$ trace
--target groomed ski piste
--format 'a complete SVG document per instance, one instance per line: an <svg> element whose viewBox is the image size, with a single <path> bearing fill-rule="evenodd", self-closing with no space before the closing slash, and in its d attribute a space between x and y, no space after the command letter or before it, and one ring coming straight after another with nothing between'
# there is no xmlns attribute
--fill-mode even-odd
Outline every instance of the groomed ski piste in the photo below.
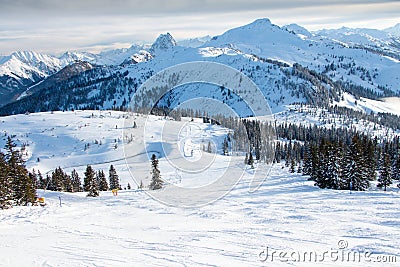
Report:
<svg viewBox="0 0 400 267"><path fill-rule="evenodd" d="M133 135L128 145L124 145L126 129L126 113L113 111L76 111L72 112L51 112L1 117L0 124L2 135L13 134L17 145L26 144L25 157L28 170L39 170L44 174L60 166L69 173L75 168L82 179L87 164L92 165L94 169L108 171L110 164L115 166L124 188L129 182L133 189L119 191L116 197L110 192L101 192L98 198L88 198L85 193L63 193L38 190L38 194L46 199L47 206L15 207L0 212L0 266L252 266L306 266L318 264L322 266L396 266L400 260L400 222L399 189L393 186L384 192L372 186L370 190L362 192L323 190L316 187L301 174L290 173L283 163L273 165L270 175L255 193L249 193L249 183L253 169L247 168L244 176L225 197L206 205L194 208L183 208L165 205L154 199L148 193L148 189L139 190L130 174L124 158L126 146L130 146L139 151L143 148L143 164L150 164L147 154L158 149L155 144L147 153L137 136ZM195 161L203 152L204 140L213 140L215 152L213 175L194 174L188 179L180 173L172 170L163 154L159 150L161 178L166 181L181 187L200 186L207 183L223 169L229 156L223 156L220 150L228 129L183 117L181 122L174 122L181 135L177 146L169 146L171 153L178 153L189 160ZM147 122L155 132L145 132L157 145L158 129L167 118L150 116ZM146 116L135 114L132 118L137 124L136 132L143 133ZM149 183L149 177L139 177L146 187Z"/></svg>

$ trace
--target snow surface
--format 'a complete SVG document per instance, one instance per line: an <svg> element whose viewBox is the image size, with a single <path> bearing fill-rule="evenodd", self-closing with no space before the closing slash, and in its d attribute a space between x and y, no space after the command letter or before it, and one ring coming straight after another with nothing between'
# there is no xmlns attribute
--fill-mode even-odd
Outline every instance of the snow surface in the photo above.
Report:
<svg viewBox="0 0 400 267"><path fill-rule="evenodd" d="M318 189L304 176L289 173L280 163L273 166L269 177L255 193L248 193L252 170L246 170L245 175L227 196L211 204L196 208L180 208L163 205L149 196L146 190L121 190L116 198L109 192L102 192L98 198L87 198L84 193L60 193L38 190L39 195L45 197L47 207L16 207L0 212L0 222L2 266L132 266L140 265L161 266L279 266L284 265L303 266L314 265L315 262L283 262L275 255L273 262L270 256L264 263L266 249L279 252L308 252L322 254L327 251L372 253L368 262L362 258L360 263L336 261L326 257L322 265L327 266L389 266L377 256L394 256L400 262L400 222L399 191L392 186L387 193L374 189L364 192L356 192L325 190ZM123 161L118 161L123 155L122 144L126 116L123 112L105 111L75 111L10 116L1 118L0 129L8 134L14 134L18 144L27 143L27 166L45 172L59 166L69 171L75 166L81 176L86 164L93 164L95 169L108 169L110 163L94 164L98 162L113 161L124 186L128 181L135 187ZM193 162L201 154L199 142L207 137L219 145L227 129L184 119L180 122L172 122L171 126L179 126L180 142L175 152L189 158L193 156ZM148 138L156 140L160 134L158 129L166 122L165 118L151 116L148 121L149 125ZM166 168L168 162L161 156L160 167L162 177L173 183L180 183ZM142 132L145 123L143 115L134 115L128 120L137 122L137 131ZM208 177L200 174L191 181L207 181ZM220 164L229 157L217 156L214 160ZM338 250L339 242L349 246L346 250ZM84 150L84 143L91 143L89 149ZM142 164L150 164L146 155ZM134 135L132 146L139 142ZM95 140L103 142L96 146ZM115 138L118 145L115 150ZM35 161L40 156L40 162ZM163 194L164 189L157 194ZM62 202L60 207L59 196Z"/></svg>

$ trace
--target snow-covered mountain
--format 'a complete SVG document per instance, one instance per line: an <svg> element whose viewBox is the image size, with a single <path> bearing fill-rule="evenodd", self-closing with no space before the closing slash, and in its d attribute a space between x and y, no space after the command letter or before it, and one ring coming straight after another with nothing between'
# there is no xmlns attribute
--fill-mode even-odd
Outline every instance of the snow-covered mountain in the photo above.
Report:
<svg viewBox="0 0 400 267"><path fill-rule="evenodd" d="M61 66L78 59L90 62L94 69L69 78L65 81L58 81L54 91L43 87L31 98L21 99L22 102L13 103L0 110L4 114L34 111L32 103L40 99L47 99L47 104L34 105L40 110L47 110L49 102L53 108L63 109L78 108L109 108L126 106L137 88L149 77L162 69L181 63L200 60L216 62L228 65L246 74L260 87L273 109L279 111L284 106L295 102L320 103L339 103L345 92L357 99L361 97L377 100L381 97L399 96L400 90L399 39L386 32L377 30L343 28L335 30L325 30L311 33L301 26L293 24L282 27L272 24L269 19L259 19L247 25L230 30L207 41L199 47L179 46L170 33L161 34L151 46L134 45L130 48L113 50L98 54L82 53L67 53L55 61ZM195 91L206 90L195 86L190 88L181 88L186 93L169 95L176 99L169 99L169 103L180 103L178 97L183 96L198 95ZM55 99L64 99L62 103L58 103ZM62 98L57 94L64 94Z"/></svg>
<svg viewBox="0 0 400 267"><path fill-rule="evenodd" d="M45 76L53 73L61 68L61 64L60 60L54 57L46 55L31 51L19 51L13 53L7 57L3 57L0 62L0 75L7 75L14 78L21 78L34 80L34 75L41 76Z"/></svg>
<svg viewBox="0 0 400 267"><path fill-rule="evenodd" d="M161 34L152 45L149 51L153 56L157 55L161 53L167 52L172 50L177 44L175 40L170 33L165 33L167 34Z"/></svg>
<svg viewBox="0 0 400 267"><path fill-rule="evenodd" d="M5 56L0 59L0 93L2 96L0 101L0 105L5 104L15 99L28 87L40 81L47 76L55 73L63 67L66 63L55 57L31 51L18 51L20 52L15 52L8 56Z"/></svg>
<svg viewBox="0 0 400 267"><path fill-rule="evenodd" d="M395 26L385 29L384 31L389 33L395 36L400 37L400 23L396 24Z"/></svg>
<svg viewBox="0 0 400 267"><path fill-rule="evenodd" d="M314 34L317 38L321 37L329 39L337 42L342 44L346 46L362 46L383 51L387 50L395 53L399 54L400 50L399 44L400 42L400 37L391 34L385 31L370 29L356 28L356 29L344 27L340 28L341 29L325 30L318 31Z"/></svg>
<svg viewBox="0 0 400 267"><path fill-rule="evenodd" d="M305 39L310 38L312 37L312 33L308 31L308 30L301 26L296 24L290 24L282 27L282 29L284 29L290 32L299 36L300 38Z"/></svg>
<svg viewBox="0 0 400 267"><path fill-rule="evenodd" d="M201 46L205 44L207 41L211 40L212 37L208 35L207 36L201 37L193 38L182 40L177 42L179 46L196 48Z"/></svg>

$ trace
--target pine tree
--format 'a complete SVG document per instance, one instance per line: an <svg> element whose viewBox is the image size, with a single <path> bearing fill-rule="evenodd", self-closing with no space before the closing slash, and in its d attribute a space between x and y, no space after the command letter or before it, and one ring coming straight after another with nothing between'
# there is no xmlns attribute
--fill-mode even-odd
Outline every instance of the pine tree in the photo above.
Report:
<svg viewBox="0 0 400 267"><path fill-rule="evenodd" d="M290 171L290 173L295 173L295 161L293 157L291 160Z"/></svg>
<svg viewBox="0 0 400 267"><path fill-rule="evenodd" d="M151 169L152 180L149 187L151 191L152 190L156 190L161 189L163 185L163 181L161 179L160 170L159 172L158 165L158 161L155 154L153 154L151 158L151 162L152 170Z"/></svg>
<svg viewBox="0 0 400 267"><path fill-rule="evenodd" d="M55 190L60 192L65 191L65 175L61 167L57 167L53 173L52 171L52 180L55 186Z"/></svg>
<svg viewBox="0 0 400 267"><path fill-rule="evenodd" d="M323 170L322 174L324 178L325 182L325 188L332 189L338 189L339 185L339 179L341 171L340 159L342 158L341 149L336 145L330 142L325 143L324 152L323 158L324 162L321 166Z"/></svg>
<svg viewBox="0 0 400 267"><path fill-rule="evenodd" d="M109 186L110 190L117 189L119 189L121 187L119 183L119 178L113 165L111 165L109 171Z"/></svg>
<svg viewBox="0 0 400 267"><path fill-rule="evenodd" d="M76 170L74 169L71 174L71 183L72 181L73 192L81 192L82 190L81 181L79 176Z"/></svg>
<svg viewBox="0 0 400 267"><path fill-rule="evenodd" d="M95 197L99 196L98 186L97 183L96 178L96 174L95 172L90 165L87 165L86 172L85 170L84 176L85 174L84 181L84 190L89 193L86 195L89 197Z"/></svg>
<svg viewBox="0 0 400 267"><path fill-rule="evenodd" d="M223 155L228 155L228 146L229 148L228 142L226 138L224 138L223 145L222 149L223 147Z"/></svg>
<svg viewBox="0 0 400 267"><path fill-rule="evenodd" d="M5 158L4 154L0 152L0 209L7 209L12 207L13 201L12 203L14 193L13 192L13 180L11 176L9 174L9 168L5 159Z"/></svg>
<svg viewBox="0 0 400 267"><path fill-rule="evenodd" d="M70 176L66 173L64 171L63 175L65 191L68 192L74 192L73 183L72 185L72 180L71 176Z"/></svg>
<svg viewBox="0 0 400 267"><path fill-rule="evenodd" d="M281 143L279 142L276 143L275 154L275 161L276 163L280 163L280 162L282 158Z"/></svg>
<svg viewBox="0 0 400 267"><path fill-rule="evenodd" d="M88 192L90 187L91 181L92 179L95 180L95 173L93 169L90 165L87 165L86 171L84 173L84 181L83 188L85 192Z"/></svg>
<svg viewBox="0 0 400 267"><path fill-rule="evenodd" d="M385 151L383 156L383 160L382 165L380 172L380 177L379 175L378 182L380 182L376 185L380 188L384 187L384 191L386 191L387 187L388 186L392 184L391 162L390 156L388 152L389 151Z"/></svg>
<svg viewBox="0 0 400 267"><path fill-rule="evenodd" d="M247 164L251 166L251 168L254 168L254 161L253 156L251 152L249 152L249 156Z"/></svg>
<svg viewBox="0 0 400 267"><path fill-rule="evenodd" d="M392 173L393 179L397 181L400 182L400 150L397 155L397 157L395 163L393 167ZM400 187L400 183L398 185L398 187Z"/></svg>
<svg viewBox="0 0 400 267"><path fill-rule="evenodd" d="M139 185L138 188L138 189L142 190L144 187L143 181L141 180Z"/></svg>
<svg viewBox="0 0 400 267"><path fill-rule="evenodd" d="M32 172L29 172L30 179L32 179L34 188L37 189L39 185L38 177L35 170L33 168Z"/></svg>
<svg viewBox="0 0 400 267"><path fill-rule="evenodd" d="M46 189L47 183L46 179L44 179L39 169L38 171L38 184L37 188L40 189Z"/></svg>
<svg viewBox="0 0 400 267"><path fill-rule="evenodd" d="M302 172L305 175L310 175L312 171L312 157L311 152L310 145L311 144L307 143L303 146L305 146L304 153L303 165Z"/></svg>
<svg viewBox="0 0 400 267"><path fill-rule="evenodd" d="M368 173L366 173L366 164L365 159L363 153L363 147L358 134L353 136L351 145L350 145L345 157L345 164L340 181L340 189L359 191L363 191L369 187L369 180Z"/></svg>
<svg viewBox="0 0 400 267"><path fill-rule="evenodd" d="M16 145L15 144L10 137L8 137L5 148L6 150L6 158L8 165L10 178L14 179L12 183L13 187L13 199L17 205L28 205L29 203L33 204L36 203L36 189L35 182L30 178L27 170L25 167L20 151L15 149Z"/></svg>
<svg viewBox="0 0 400 267"><path fill-rule="evenodd" d="M101 169L98 173L99 181L99 190L102 191L107 191L109 189L106 177L103 171Z"/></svg>
<svg viewBox="0 0 400 267"><path fill-rule="evenodd" d="M48 175L46 177L46 189L52 191L56 191L56 185L54 179L53 180L52 176Z"/></svg>
<svg viewBox="0 0 400 267"><path fill-rule="evenodd" d="M212 153L212 150L211 143L209 140L207 147L207 151L208 153Z"/></svg>

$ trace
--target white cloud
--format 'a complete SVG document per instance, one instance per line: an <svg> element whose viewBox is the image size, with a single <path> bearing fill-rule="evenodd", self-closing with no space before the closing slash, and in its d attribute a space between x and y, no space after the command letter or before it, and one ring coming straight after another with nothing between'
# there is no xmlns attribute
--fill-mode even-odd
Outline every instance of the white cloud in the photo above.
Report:
<svg viewBox="0 0 400 267"><path fill-rule="evenodd" d="M0 54L6 54L16 50L33 50L56 53L68 50L83 49L113 46L117 43L127 44L135 42L150 43L161 33L168 31L177 39L189 38L199 36L220 34L231 28L245 24L262 17L269 17L273 23L280 25L292 23L297 23L311 30L344 26L383 28L391 26L399 22L400 5L399 1L354 1L334 0L330 1L296 0L279 1L251 0L245 1L233 0L222 0L218 1L204 0L191 1L177 0L166 1L160 0L135 1L121 0L98 0L94 1L71 0L67 1L45 0L0 0L2 22L0 24Z"/></svg>

